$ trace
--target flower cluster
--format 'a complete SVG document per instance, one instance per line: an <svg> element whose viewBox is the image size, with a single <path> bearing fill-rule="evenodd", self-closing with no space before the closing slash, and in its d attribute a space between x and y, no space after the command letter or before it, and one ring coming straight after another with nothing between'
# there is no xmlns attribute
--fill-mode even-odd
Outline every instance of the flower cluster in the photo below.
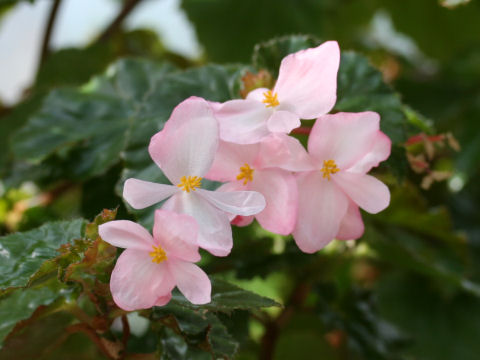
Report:
<svg viewBox="0 0 480 360"><path fill-rule="evenodd" d="M216 256L228 256L233 246L231 225L246 226L256 218L262 228L281 235L292 234L301 251L312 253L321 249L334 239L358 239L364 230L359 207L370 213L377 213L388 206L390 198L388 187L367 173L390 155L391 141L379 128L379 115L373 112L328 114L336 102L336 80L340 58L338 43L331 41L319 46L289 55L282 60L277 81L273 89L255 89L244 99L232 100L221 104L194 97L187 98L175 108L163 129L152 137L149 147L150 156L173 185L160 184L129 178L124 185L123 197L134 209L142 209L164 201L155 214L153 237L141 225L128 221L113 221L100 226L100 236L112 245L126 249L119 258L111 277L111 289L115 302L122 308L128 310L147 308L167 304L175 285L194 305L210 302L211 285L207 275L193 263L200 260L198 249L202 248ZM307 149L295 138L287 135L300 125L300 119L316 119L309 136ZM202 188L203 178L224 183L216 190L210 191Z"/></svg>

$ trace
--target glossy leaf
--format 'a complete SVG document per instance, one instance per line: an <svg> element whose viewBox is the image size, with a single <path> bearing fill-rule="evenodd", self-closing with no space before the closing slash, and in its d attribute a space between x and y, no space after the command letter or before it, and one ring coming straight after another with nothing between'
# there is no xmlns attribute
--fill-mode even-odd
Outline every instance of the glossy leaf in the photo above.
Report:
<svg viewBox="0 0 480 360"><path fill-rule="evenodd" d="M201 305L194 305L189 302L182 296L178 293L174 294L172 301L186 307L194 309L204 309L229 313L235 310L250 310L264 308L274 306L282 306L273 300L243 289L226 281L218 279L212 279L212 290L211 301L209 304Z"/></svg>
<svg viewBox="0 0 480 360"><path fill-rule="evenodd" d="M16 233L0 238L0 267L2 270L2 277L0 281L0 286L3 290L18 287L25 287L35 279L36 281L36 273L44 266L42 275L46 277L57 270L56 266L50 266L45 262L59 255L57 250L63 245L68 243L74 239L82 238L85 224L84 220L78 219L79 220L48 223L36 229L23 233Z"/></svg>

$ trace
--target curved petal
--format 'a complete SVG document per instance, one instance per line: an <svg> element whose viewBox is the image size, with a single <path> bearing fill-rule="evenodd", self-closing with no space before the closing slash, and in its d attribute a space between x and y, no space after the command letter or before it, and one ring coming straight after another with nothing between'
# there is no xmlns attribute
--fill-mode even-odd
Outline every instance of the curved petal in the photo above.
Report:
<svg viewBox="0 0 480 360"><path fill-rule="evenodd" d="M290 133L294 129L300 126L301 124L299 117L294 113L284 110L276 110L272 115L267 122L267 126L269 131L275 133Z"/></svg>
<svg viewBox="0 0 480 360"><path fill-rule="evenodd" d="M189 215L196 219L199 229L197 241L197 245L216 256L226 256L230 253L233 243L230 221L226 213L216 208L200 196L194 193L178 193L165 202L162 209L169 210Z"/></svg>
<svg viewBox="0 0 480 360"><path fill-rule="evenodd" d="M367 212L374 214L384 210L390 204L390 193L388 187L379 180L372 176L368 175L345 172L340 171L331 178L345 193L350 199Z"/></svg>
<svg viewBox="0 0 480 360"><path fill-rule="evenodd" d="M289 55L282 60L279 71L279 76L273 91L278 93L278 99L281 105L285 103L292 107L297 115L303 119L312 119L329 112L333 107L336 101L337 74L340 60L340 52L337 41L328 41L317 47L300 51Z"/></svg>
<svg viewBox="0 0 480 360"><path fill-rule="evenodd" d="M329 242L335 238L338 233L342 220L347 212L348 204L348 199L342 191L338 188L334 182L323 178L321 173L317 171L300 175L297 179L299 192L299 206L297 223L293 233L293 236L299 248L306 253L313 253L325 247Z"/></svg>
<svg viewBox="0 0 480 360"><path fill-rule="evenodd" d="M211 300L211 283L205 272L198 266L189 262L178 260L173 261L175 262L169 262L170 271L175 279L176 284L178 288L182 293L191 303L199 305L209 303Z"/></svg>
<svg viewBox="0 0 480 360"><path fill-rule="evenodd" d="M210 105L203 99L196 97L190 97L178 105L173 111L163 130L152 137L149 146L149 152L152 158L173 184L178 184L182 176L196 176L203 177L211 166L218 146L219 136L218 124Z"/></svg>
<svg viewBox="0 0 480 360"><path fill-rule="evenodd" d="M266 203L263 195L255 191L234 191L230 192L218 191L211 191L200 189L196 192L201 196L219 209L232 214L247 216L257 214L265 208Z"/></svg>
<svg viewBox="0 0 480 360"><path fill-rule="evenodd" d="M274 233L285 235L290 234L293 230L297 219L298 203L298 194L296 181L293 175L286 171L279 169L267 169L256 172L251 188L262 194L266 200L266 208L255 216L257 220L263 228Z"/></svg>
<svg viewBox="0 0 480 360"><path fill-rule="evenodd" d="M378 134L380 117L376 112L363 112L361 113L340 113L325 115L317 119L312 129L309 137L308 146L309 153L320 162L327 160L334 160L340 170L345 170L349 168L366 155L372 148L375 140Z"/></svg>
<svg viewBox="0 0 480 360"><path fill-rule="evenodd" d="M156 210L153 231L154 241L162 247L166 252L168 258L173 257L187 261L196 262L200 260L200 255L198 251L197 239L198 233L198 226L194 218L188 215L177 213L165 210Z"/></svg>
<svg viewBox="0 0 480 360"><path fill-rule="evenodd" d="M166 262L158 263L153 263L151 258L148 252L132 249L127 249L119 257L111 276L110 287L113 298L116 304L121 308L128 311L150 308L156 304L159 298L167 296L172 290L175 284L166 264Z"/></svg>
<svg viewBox="0 0 480 360"><path fill-rule="evenodd" d="M240 215L235 217L231 220L231 224L236 226L243 227L247 226L251 224L255 218L255 216L240 216Z"/></svg>
<svg viewBox="0 0 480 360"><path fill-rule="evenodd" d="M237 175L240 173L240 167L246 164L252 167L257 157L260 146L259 144L238 144L222 141L221 140L212 166L209 171L205 176L205 178L223 182L236 180Z"/></svg>
<svg viewBox="0 0 480 360"><path fill-rule="evenodd" d="M99 225L99 234L102 239L112 245L117 247L151 251L154 242L152 237L146 229L140 225L134 222L126 220L116 220Z"/></svg>
<svg viewBox="0 0 480 360"><path fill-rule="evenodd" d="M142 209L155 204L169 197L180 190L178 187L171 185L161 184L130 178L124 182L123 197L127 203L135 209Z"/></svg>
<svg viewBox="0 0 480 360"><path fill-rule="evenodd" d="M246 99L250 100L254 100L261 103L265 98L264 93L268 92L270 90L266 88L258 88L253 90L248 93Z"/></svg>
<svg viewBox="0 0 480 360"><path fill-rule="evenodd" d="M286 134L276 133L270 135L262 140L260 144L260 150L257 163L260 168L278 167L290 171L307 171L315 169L311 158L299 140Z"/></svg>
<svg viewBox="0 0 480 360"><path fill-rule="evenodd" d="M266 108L263 103L253 100L233 100L225 102L222 106L215 114L219 122L220 130L220 138L225 141L243 144L251 144L256 143L269 134L267 127L267 120L271 115L273 110Z"/></svg>
<svg viewBox="0 0 480 360"><path fill-rule="evenodd" d="M163 295L159 297L154 305L157 306L163 306L167 304L168 304L172 297L172 293L170 292L169 294Z"/></svg>
<svg viewBox="0 0 480 360"><path fill-rule="evenodd" d="M347 212L341 222L339 231L335 239L342 240L351 240L360 238L364 232L364 225L358 206L350 200Z"/></svg>
<svg viewBox="0 0 480 360"><path fill-rule="evenodd" d="M390 156L391 150L391 141L389 137L382 132L378 130L376 138L373 143L373 146L368 153L351 167L347 170L350 172L365 174L369 172L372 167L378 166L381 162L385 160Z"/></svg>

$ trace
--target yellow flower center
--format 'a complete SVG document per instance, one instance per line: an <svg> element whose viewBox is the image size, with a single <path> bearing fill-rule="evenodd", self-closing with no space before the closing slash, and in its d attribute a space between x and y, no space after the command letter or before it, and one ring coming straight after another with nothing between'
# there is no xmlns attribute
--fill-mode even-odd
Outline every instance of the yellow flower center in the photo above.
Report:
<svg viewBox="0 0 480 360"><path fill-rule="evenodd" d="M278 96L278 94L277 93L273 93L271 90L267 90L269 91L263 93L264 97L264 99L262 102L264 103L266 107L275 107L279 105Z"/></svg>
<svg viewBox="0 0 480 360"><path fill-rule="evenodd" d="M202 178L201 177L193 176L187 176L189 177L183 176L180 182L177 186L188 193L191 191L195 191L196 189L197 188L201 186L201 182Z"/></svg>
<svg viewBox="0 0 480 360"><path fill-rule="evenodd" d="M242 165L240 168L240 173L236 176L237 180L242 180L243 178L243 185L246 185L249 181L253 181L253 174L255 170L251 168L250 167L246 162L243 167Z"/></svg>
<svg viewBox="0 0 480 360"><path fill-rule="evenodd" d="M153 246L153 251L148 254L152 257L152 262L158 264L166 260L167 260L166 252L165 252L163 248L159 245L160 246Z"/></svg>
<svg viewBox="0 0 480 360"><path fill-rule="evenodd" d="M323 172L323 178L327 178L329 181L331 178L331 174L334 174L340 171L335 162L336 161L329 159L331 160L324 160L323 164L323 168L319 171Z"/></svg>

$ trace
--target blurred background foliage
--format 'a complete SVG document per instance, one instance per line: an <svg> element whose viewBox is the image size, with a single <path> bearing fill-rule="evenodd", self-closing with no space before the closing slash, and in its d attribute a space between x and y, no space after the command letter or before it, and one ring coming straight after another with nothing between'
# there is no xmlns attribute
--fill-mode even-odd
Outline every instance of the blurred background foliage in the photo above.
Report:
<svg viewBox="0 0 480 360"><path fill-rule="evenodd" d="M117 17L87 46L50 51L47 40L35 80L17 104L0 106L0 250L0 359L73 359L199 359L222 358L251 359L364 359L477 360L480 353L480 187L477 180L480 173L480 3L475 0L182 0L181 5L193 26L204 52L199 58L189 58L172 52L151 29L124 30L123 23L141 1L125 0ZM97 224L113 219L134 219L151 227L153 208L138 213L127 207L120 197L124 179L131 177L160 182L167 181L150 159L146 150L150 137L163 126L174 106L192 94L219 102L240 96L249 82L248 77L262 69L275 79L279 62L286 54L333 39L338 41L342 50L336 111L378 111L382 116L382 128L394 141L392 157L375 172L392 190L391 207L376 216L363 214L367 232L358 242L335 242L313 256L301 253L290 238L270 234L256 225L234 229L234 250L228 258L214 258L205 253L201 264L214 280L214 302L201 308L189 305L178 292L166 307L127 314L115 307L108 292L108 277L117 252L98 239ZM4 20L20 1L0 0L0 15ZM306 135L296 134L304 143Z"/></svg>

